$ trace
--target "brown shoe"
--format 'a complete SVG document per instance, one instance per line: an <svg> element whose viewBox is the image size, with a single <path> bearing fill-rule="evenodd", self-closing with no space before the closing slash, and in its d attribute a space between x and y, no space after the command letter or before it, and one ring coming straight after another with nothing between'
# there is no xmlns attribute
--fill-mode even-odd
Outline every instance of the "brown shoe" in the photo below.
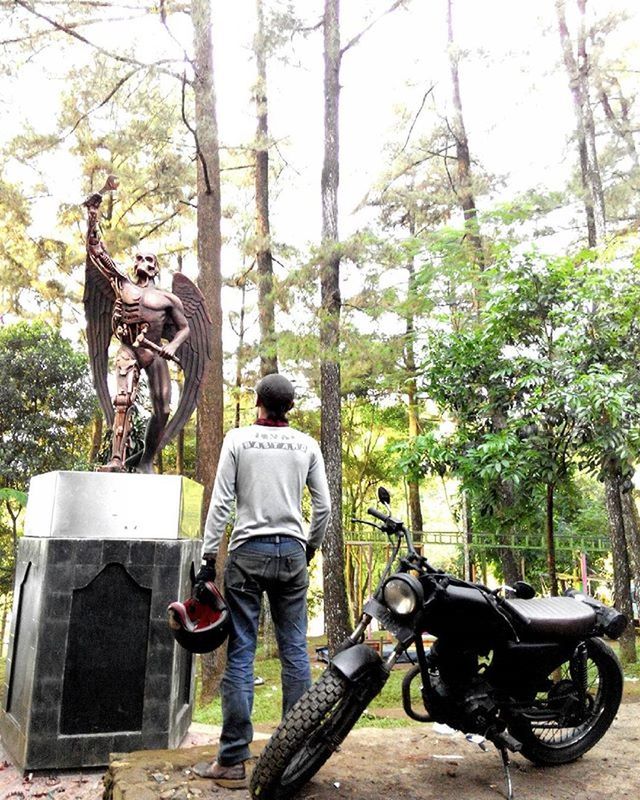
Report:
<svg viewBox="0 0 640 800"><path fill-rule="evenodd" d="M244 762L229 766L224 766L215 761L211 763L201 762L194 766L193 772L200 777L210 778L218 785L225 788L234 789L247 788L246 772Z"/></svg>

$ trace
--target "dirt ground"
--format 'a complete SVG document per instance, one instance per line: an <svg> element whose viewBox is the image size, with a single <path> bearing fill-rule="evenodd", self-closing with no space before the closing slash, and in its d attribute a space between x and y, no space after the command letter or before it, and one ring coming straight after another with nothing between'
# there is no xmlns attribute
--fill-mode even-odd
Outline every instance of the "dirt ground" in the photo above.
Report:
<svg viewBox="0 0 640 800"><path fill-rule="evenodd" d="M500 756L491 745L485 752L459 735L439 735L431 725L406 728L359 728L351 733L341 748L298 796L303 800L372 800L379 797L407 800L497 800L505 797L505 786ZM572 764L556 768L537 768L518 755L511 760L515 800L609 800L640 796L640 704L625 703L606 737L583 758ZM166 760L164 779L159 781L151 753L143 783L118 795L123 800L144 800L155 798L167 800L249 800L248 790L229 791L195 779L186 765L201 758L208 734L200 729L191 732L175 763L175 776ZM102 797L104 770L69 773L36 774L27 780L6 762L0 762L0 800L36 798L47 800L98 800ZM264 744L256 741L256 752Z"/></svg>
<svg viewBox="0 0 640 800"><path fill-rule="evenodd" d="M381 796L399 800L498 800L507 796L500 754L490 745L485 752L462 737L437 735L430 724L417 728L391 729L359 729L350 734L341 751L335 754L300 795L304 800L370 800ZM617 719L605 738L583 758L572 764L555 768L538 768L519 755L512 757L511 773L515 800L611 800L619 798L637 798L640 794L640 706L635 703L622 706Z"/></svg>

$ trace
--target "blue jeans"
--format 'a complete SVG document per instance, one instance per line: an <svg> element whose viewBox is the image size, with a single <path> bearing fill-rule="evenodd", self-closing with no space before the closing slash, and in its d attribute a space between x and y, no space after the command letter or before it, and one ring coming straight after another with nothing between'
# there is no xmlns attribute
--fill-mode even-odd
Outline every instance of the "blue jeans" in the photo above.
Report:
<svg viewBox="0 0 640 800"><path fill-rule="evenodd" d="M304 546L300 541L288 536L266 536L252 539L229 553L225 569L225 596L232 622L228 645L227 663L221 685L223 723L217 760L221 765L230 766L250 758L249 745L253 737L251 718L254 690L254 665L262 594L266 591L274 624L282 670L283 716L311 684L310 667L306 643L308 574Z"/></svg>

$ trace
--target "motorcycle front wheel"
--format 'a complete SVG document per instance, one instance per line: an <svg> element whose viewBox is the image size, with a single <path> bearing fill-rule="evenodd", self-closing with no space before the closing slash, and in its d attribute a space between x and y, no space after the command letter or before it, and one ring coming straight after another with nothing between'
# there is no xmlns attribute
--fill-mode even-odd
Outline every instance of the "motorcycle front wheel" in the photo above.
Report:
<svg viewBox="0 0 640 800"><path fill-rule="evenodd" d="M509 724L510 731L522 744L522 754L532 762L543 765L558 765L574 761L594 746L607 731L614 719L621 701L623 684L623 674L617 658L611 648L600 639L590 639L585 642L586 648L586 680L586 708L579 713L567 711L573 698L582 696L580 688L575 685L576 676L570 660L566 662L550 676L550 685L546 691L538 694L534 708L550 708L554 703L565 707L553 720L538 720L518 717Z"/></svg>
<svg viewBox="0 0 640 800"><path fill-rule="evenodd" d="M379 692L384 682L381 676L367 676L352 683L330 666L315 684L305 693L281 722L260 756L252 775L250 785L251 796L256 800L283 800L291 796L315 774L344 740L373 697Z"/></svg>

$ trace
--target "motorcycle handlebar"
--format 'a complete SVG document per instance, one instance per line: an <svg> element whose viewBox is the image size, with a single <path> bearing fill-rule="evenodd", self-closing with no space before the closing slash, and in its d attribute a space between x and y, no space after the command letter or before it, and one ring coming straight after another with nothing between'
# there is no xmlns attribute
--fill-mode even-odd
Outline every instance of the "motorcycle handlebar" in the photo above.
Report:
<svg viewBox="0 0 640 800"><path fill-rule="evenodd" d="M374 507L369 507L366 512L385 523L389 519L389 515L385 515L380 512Z"/></svg>

